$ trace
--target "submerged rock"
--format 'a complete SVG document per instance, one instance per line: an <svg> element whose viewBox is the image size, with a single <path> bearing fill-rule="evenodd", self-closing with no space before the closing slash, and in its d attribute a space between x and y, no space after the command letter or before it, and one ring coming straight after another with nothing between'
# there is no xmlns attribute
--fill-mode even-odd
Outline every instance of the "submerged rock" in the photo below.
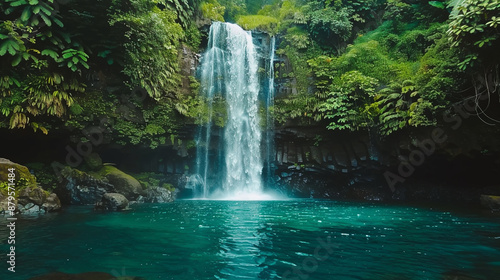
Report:
<svg viewBox="0 0 500 280"><path fill-rule="evenodd" d="M101 202L96 205L96 209L108 210L115 211L127 210L129 205L129 202L124 195L117 193L107 193L103 195Z"/></svg>

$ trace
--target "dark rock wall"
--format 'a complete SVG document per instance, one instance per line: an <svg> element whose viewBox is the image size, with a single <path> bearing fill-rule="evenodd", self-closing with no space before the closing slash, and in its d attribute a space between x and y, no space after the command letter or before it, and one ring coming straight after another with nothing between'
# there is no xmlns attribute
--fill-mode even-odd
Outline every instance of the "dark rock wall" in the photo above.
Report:
<svg viewBox="0 0 500 280"><path fill-rule="evenodd" d="M438 143L432 142L432 137L435 127L430 127L399 132L389 137L381 137L369 131L351 132L339 132L327 131L321 127L307 127L301 126L280 128L276 130L276 144L274 181L279 189L297 196L340 199L425 201L461 201L478 203L480 194L485 193L496 194L500 192L497 173L500 168L500 149L497 140L500 135L496 127L487 129L489 137L477 137L477 131L486 129L476 120L471 119L458 131L445 126L441 126L445 141Z"/></svg>

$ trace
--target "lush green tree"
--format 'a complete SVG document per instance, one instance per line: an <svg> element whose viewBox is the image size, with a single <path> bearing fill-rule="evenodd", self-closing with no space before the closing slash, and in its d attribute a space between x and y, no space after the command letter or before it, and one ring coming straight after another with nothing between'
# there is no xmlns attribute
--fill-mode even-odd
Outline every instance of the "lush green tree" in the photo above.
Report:
<svg viewBox="0 0 500 280"><path fill-rule="evenodd" d="M348 40L352 35L353 23L352 21L353 9L349 7L337 7L328 5L320 1L312 1L309 5L309 10L307 13L308 19L308 26L311 36L317 40L321 45L333 47L338 51L342 51Z"/></svg>

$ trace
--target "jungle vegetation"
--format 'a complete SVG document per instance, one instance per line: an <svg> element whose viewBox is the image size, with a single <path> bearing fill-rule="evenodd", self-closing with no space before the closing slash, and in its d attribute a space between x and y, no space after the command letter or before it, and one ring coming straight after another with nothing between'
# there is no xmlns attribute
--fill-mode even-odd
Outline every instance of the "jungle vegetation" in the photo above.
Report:
<svg viewBox="0 0 500 280"><path fill-rule="evenodd" d="M354 130L369 129L383 136L414 127L435 125L444 111L457 104L471 98L477 100L478 115L486 123L497 123L499 72L500 0L451 0L435 1L413 0L177 0L4 0L0 5L0 129L31 129L37 133L49 133L54 129L79 130L107 119L115 142L123 145L147 143L152 149L169 140L183 124L203 121L206 108L204 100L197 93L199 84L196 79L181 71L181 57L186 48L196 52L202 51L208 25L212 20L236 22L245 29L265 31L279 39L277 54L292 67L288 71L275 64L276 75L284 78L298 93L277 98L273 112L278 123L315 124L333 130ZM487 95L487 101L480 102L479 95ZM217 125L224 126L224 119L219 119Z"/></svg>

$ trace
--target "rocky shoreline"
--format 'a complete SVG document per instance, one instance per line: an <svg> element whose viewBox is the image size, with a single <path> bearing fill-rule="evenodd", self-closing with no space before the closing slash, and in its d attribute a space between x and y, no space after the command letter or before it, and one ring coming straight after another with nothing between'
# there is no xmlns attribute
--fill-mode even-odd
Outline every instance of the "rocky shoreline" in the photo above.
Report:
<svg viewBox="0 0 500 280"><path fill-rule="evenodd" d="M38 183L36 178L27 167L13 162L7 159L0 158L0 182L8 182L7 169L13 168L17 178L15 187L16 191L13 202L15 206L14 214L36 214L60 211L63 205L94 205L96 210L105 210L118 211L127 210L130 203L164 203L171 202L175 199L176 191L171 185L163 186L147 186L128 174L111 165L103 165L95 172L86 172L66 166L61 173L62 179L58 185L50 191L47 187ZM0 194L0 213L6 213L9 209L9 197L7 193L7 189L2 187Z"/></svg>

